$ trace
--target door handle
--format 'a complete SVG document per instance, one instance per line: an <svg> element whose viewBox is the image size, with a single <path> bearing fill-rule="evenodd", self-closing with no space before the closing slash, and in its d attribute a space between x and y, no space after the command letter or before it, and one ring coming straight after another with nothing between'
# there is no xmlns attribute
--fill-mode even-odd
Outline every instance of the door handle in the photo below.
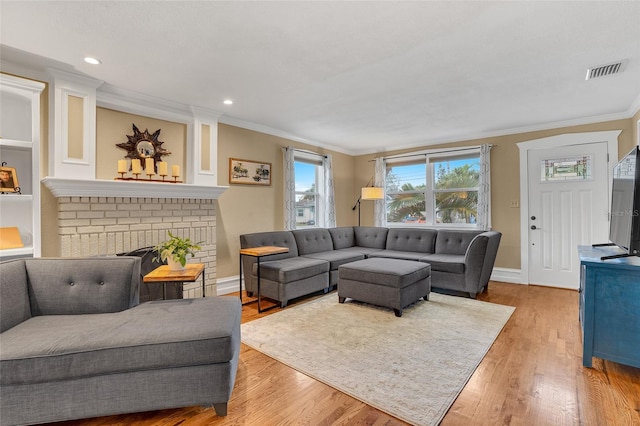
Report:
<svg viewBox="0 0 640 426"><path fill-rule="evenodd" d="M536 225L531 225L530 229L533 230L540 230L541 228L536 227Z"/></svg>

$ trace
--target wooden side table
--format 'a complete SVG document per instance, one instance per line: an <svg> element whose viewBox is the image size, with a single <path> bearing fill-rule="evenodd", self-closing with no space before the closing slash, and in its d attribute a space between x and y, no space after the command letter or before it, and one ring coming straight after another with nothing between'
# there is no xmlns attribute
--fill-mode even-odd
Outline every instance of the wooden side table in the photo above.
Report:
<svg viewBox="0 0 640 426"><path fill-rule="evenodd" d="M262 257L290 252L287 247L269 246L262 246L260 247L256 247L240 249L239 254L240 265L239 284L240 293L239 294L240 300L242 305L242 256L248 256L255 257L257 262L257 294L258 312L262 314L261 303L261 284L260 261ZM250 301L243 304L252 303L256 301ZM266 310L273 308L272 307L264 310Z"/></svg>
<svg viewBox="0 0 640 426"><path fill-rule="evenodd" d="M186 269L183 271L171 271L168 265L162 265L160 266L143 277L143 282L163 282L163 299L166 299L166 282L195 282L199 276L202 276L202 289L203 297L205 297L205 265L200 263L195 263L191 264L186 264Z"/></svg>

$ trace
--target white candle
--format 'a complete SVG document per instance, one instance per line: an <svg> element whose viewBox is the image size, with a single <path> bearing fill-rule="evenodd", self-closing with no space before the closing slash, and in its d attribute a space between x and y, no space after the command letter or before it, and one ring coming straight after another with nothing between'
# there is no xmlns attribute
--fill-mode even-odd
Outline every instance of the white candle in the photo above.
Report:
<svg viewBox="0 0 640 426"><path fill-rule="evenodd" d="M168 165L167 163L163 161L158 163L158 174L162 176L166 176L168 173Z"/></svg>
<svg viewBox="0 0 640 426"><path fill-rule="evenodd" d="M135 174L141 174L141 164L140 159L132 159L131 163L132 169L132 173Z"/></svg>
<svg viewBox="0 0 640 426"><path fill-rule="evenodd" d="M155 174L154 165L154 159L152 158L146 158L145 161L145 171L147 175L153 175Z"/></svg>
<svg viewBox="0 0 640 426"><path fill-rule="evenodd" d="M124 160L118 160L117 165L118 174L119 173L126 173L127 171L127 161L123 159Z"/></svg>
<svg viewBox="0 0 640 426"><path fill-rule="evenodd" d="M172 168L172 177L179 177L180 175L180 166L178 165L173 165Z"/></svg>

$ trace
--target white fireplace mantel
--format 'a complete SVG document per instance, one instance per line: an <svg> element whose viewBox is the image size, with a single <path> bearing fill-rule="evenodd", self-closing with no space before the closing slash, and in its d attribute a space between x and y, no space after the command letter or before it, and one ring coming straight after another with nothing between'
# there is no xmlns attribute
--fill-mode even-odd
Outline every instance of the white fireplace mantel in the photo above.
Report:
<svg viewBox="0 0 640 426"><path fill-rule="evenodd" d="M50 177L44 177L42 182L52 193L56 198L63 197L122 197L180 199L217 199L229 187L225 186L208 186L178 183L170 183L135 181L104 180L96 179L92 180Z"/></svg>

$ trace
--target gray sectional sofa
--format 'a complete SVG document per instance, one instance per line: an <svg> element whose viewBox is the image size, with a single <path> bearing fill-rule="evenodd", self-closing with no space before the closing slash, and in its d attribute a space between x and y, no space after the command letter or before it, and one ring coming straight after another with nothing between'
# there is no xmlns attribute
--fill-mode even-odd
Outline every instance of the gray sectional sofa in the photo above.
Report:
<svg viewBox="0 0 640 426"><path fill-rule="evenodd" d="M321 290L328 291L338 284L338 269L340 265L368 258L380 257L424 262L431 265L431 286L435 289L467 293L474 299L480 291L486 291L495 260L501 236L498 231L455 230L411 228L359 227L318 228L301 230L264 232L240 235L241 248L264 246L280 246L290 248L288 253L265 257L260 261L261 285L261 295L279 301L283 308L289 300ZM257 292L257 264L255 258L246 256L241 259L246 290L251 294Z"/></svg>
<svg viewBox="0 0 640 426"><path fill-rule="evenodd" d="M234 385L240 351L240 301L234 297L213 297L138 303L140 276L140 257L116 257L48 259L44 258L12 260L0 264L0 425L32 424L197 405L214 407L218 415L226 415L228 402Z"/></svg>

